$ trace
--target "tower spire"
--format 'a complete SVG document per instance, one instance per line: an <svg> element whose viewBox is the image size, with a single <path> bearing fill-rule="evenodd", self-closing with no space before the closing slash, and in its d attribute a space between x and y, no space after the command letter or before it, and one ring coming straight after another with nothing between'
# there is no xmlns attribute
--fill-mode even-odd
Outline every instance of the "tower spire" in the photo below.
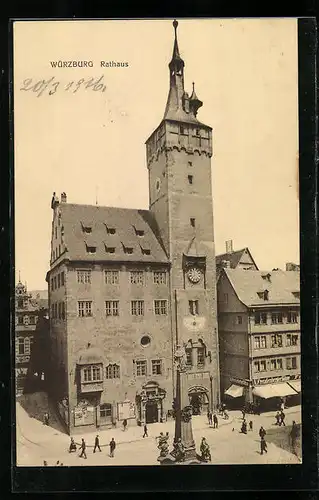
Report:
<svg viewBox="0 0 319 500"><path fill-rule="evenodd" d="M164 119L171 119L171 120L198 124L199 123L196 117L197 111L202 104L197 97L193 89L193 99L192 103L184 88L184 70L185 64L180 54L177 35L178 20L177 22L176 18L173 22L174 34L174 41L172 58L169 64L170 79L169 94L164 115Z"/></svg>

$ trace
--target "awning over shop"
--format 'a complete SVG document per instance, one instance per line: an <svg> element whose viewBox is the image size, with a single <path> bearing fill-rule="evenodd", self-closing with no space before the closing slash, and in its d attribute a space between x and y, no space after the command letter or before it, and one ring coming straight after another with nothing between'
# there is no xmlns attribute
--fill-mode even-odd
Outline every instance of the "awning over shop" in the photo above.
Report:
<svg viewBox="0 0 319 500"><path fill-rule="evenodd" d="M233 384L225 391L225 395L226 395L230 396L234 398L241 397L243 394L244 387Z"/></svg>
<svg viewBox="0 0 319 500"><path fill-rule="evenodd" d="M299 393L301 392L301 380L291 380L290 382L289 380L289 385L296 391Z"/></svg>
<svg viewBox="0 0 319 500"><path fill-rule="evenodd" d="M280 383L276 384L267 384L258 386L253 389L253 394L262 398L267 399L275 397L283 397L291 395L294 395L298 392L292 388L288 383Z"/></svg>

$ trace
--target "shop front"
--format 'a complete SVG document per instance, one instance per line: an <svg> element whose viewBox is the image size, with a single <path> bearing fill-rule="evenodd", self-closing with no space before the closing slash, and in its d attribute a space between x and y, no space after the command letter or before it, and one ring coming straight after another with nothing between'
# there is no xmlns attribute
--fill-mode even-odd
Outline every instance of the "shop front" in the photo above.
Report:
<svg viewBox="0 0 319 500"><path fill-rule="evenodd" d="M253 392L254 399L259 406L262 411L278 410L283 403L286 406L289 397L294 396L298 394L296 390L287 382L275 382L269 383L259 384L254 387L252 392Z"/></svg>
<svg viewBox="0 0 319 500"><path fill-rule="evenodd" d="M233 410L241 409L246 406L251 402L250 399L249 381L245 380L246 379L234 378L230 377L229 382L230 385L228 387L224 392L224 402L227 408Z"/></svg>

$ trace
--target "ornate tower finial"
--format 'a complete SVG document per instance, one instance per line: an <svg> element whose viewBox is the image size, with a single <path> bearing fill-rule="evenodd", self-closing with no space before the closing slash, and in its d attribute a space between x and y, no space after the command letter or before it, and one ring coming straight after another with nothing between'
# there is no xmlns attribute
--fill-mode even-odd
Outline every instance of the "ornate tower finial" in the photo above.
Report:
<svg viewBox="0 0 319 500"><path fill-rule="evenodd" d="M175 32L175 38L177 37L177 33L178 21L175 19L174 18L173 25Z"/></svg>
<svg viewBox="0 0 319 500"><path fill-rule="evenodd" d="M189 100L190 108L194 115L196 117L198 110L203 104L203 102L199 100L196 94L195 89L195 84L193 81L192 86L193 84L193 90Z"/></svg>

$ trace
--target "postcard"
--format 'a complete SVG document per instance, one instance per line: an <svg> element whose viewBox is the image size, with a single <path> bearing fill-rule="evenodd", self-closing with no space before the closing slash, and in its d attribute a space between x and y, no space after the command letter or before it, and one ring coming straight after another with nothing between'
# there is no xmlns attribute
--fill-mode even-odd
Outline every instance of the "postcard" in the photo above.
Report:
<svg viewBox="0 0 319 500"><path fill-rule="evenodd" d="M302 463L300 269L299 244L298 45L298 19L189 19L15 21L13 27L14 160L15 218L15 362L17 467L121 466L295 464Z"/></svg>

